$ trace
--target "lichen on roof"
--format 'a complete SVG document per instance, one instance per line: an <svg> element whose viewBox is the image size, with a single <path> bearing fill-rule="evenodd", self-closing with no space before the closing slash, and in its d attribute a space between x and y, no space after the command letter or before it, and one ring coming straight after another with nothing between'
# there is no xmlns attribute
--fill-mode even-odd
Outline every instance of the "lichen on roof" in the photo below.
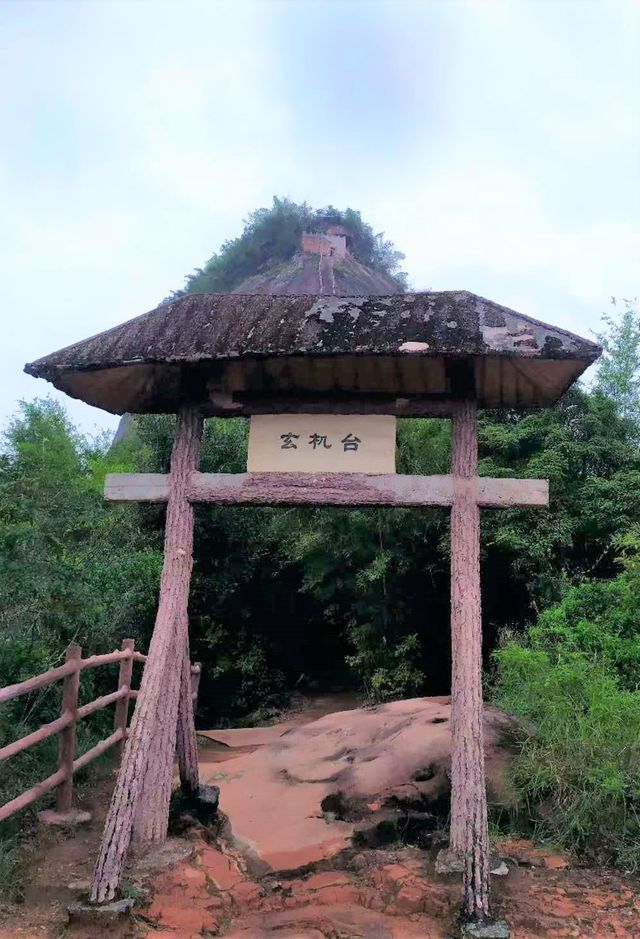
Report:
<svg viewBox="0 0 640 939"><path fill-rule="evenodd" d="M202 377L209 362L210 382L220 373L220 362L301 357L420 357L428 369L428 360L462 358L477 360L495 358L533 362L556 361L576 362L576 367L562 370L562 383L578 375L601 352L596 344L565 331L547 325L463 290L430 293L348 297L307 295L237 294L187 295L114 328L45 357L24 367L29 374L47 379L70 393L78 393L78 384L65 380L71 373L98 372L144 364L154 368L146 375L144 392L140 391L145 407L152 410L160 401L164 410L173 405L173 394L167 390L177 380L170 367L187 368L197 366ZM539 396L545 401L563 390L547 377L548 390ZM107 393L100 406L110 408ZM125 409L139 410L134 400Z"/></svg>

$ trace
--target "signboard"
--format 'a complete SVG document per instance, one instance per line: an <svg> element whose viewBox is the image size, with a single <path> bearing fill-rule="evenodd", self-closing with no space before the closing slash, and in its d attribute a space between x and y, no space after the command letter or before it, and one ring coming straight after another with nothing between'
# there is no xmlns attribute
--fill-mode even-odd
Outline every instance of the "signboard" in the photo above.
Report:
<svg viewBox="0 0 640 939"><path fill-rule="evenodd" d="M326 415L296 414L292 415L255 415L251 417L247 468L249 472L357 473L372 474L395 473L396 417L391 415Z"/></svg>

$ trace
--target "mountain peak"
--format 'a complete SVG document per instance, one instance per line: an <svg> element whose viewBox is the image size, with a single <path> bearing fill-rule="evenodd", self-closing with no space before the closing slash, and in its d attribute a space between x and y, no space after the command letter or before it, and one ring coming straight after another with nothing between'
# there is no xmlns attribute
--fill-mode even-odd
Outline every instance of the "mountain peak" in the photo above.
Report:
<svg viewBox="0 0 640 939"><path fill-rule="evenodd" d="M275 264L263 271L246 279L234 289L233 293L244 294L365 296L385 295L402 293L403 289L397 280L358 261L349 251L349 236L346 228L340 225L334 225L321 232L316 231L306 232L302 235L299 251L289 260Z"/></svg>

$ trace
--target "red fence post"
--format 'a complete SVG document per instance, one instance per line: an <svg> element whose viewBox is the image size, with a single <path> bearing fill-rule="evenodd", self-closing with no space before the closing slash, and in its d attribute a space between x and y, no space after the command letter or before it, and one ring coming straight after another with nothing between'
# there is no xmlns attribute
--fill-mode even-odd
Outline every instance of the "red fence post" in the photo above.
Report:
<svg viewBox="0 0 640 939"><path fill-rule="evenodd" d="M76 744L76 722L82 650L80 645L73 643L68 646L65 655L65 663L73 662L77 667L69 674L63 678L61 716L70 715L71 719L69 723L59 734L58 772L64 773L64 778L58 787L55 812L50 810L39 813L40 820L46 824L61 825L72 825L88 821L90 817L89 813L73 809L73 768Z"/></svg>
<svg viewBox="0 0 640 939"><path fill-rule="evenodd" d="M66 650L65 662L73 661L78 663L78 668L63 679L61 714L63 716L67 713L71 714L73 718L72 722L59 734L59 755L58 768L66 773L66 778L58 789L56 807L58 813L67 813L72 809L73 795L73 762L75 757L76 737L76 715L78 704L80 673L79 665L82 654L81 646L72 643Z"/></svg>
<svg viewBox="0 0 640 939"><path fill-rule="evenodd" d="M131 650L131 656L121 661L120 666L118 684L118 691L125 686L129 689L127 695L117 701L116 704L114 718L114 731L121 729L123 733L122 741L117 745L118 754L121 756L126 737L133 666L134 639L124 639L121 646L122 650Z"/></svg>

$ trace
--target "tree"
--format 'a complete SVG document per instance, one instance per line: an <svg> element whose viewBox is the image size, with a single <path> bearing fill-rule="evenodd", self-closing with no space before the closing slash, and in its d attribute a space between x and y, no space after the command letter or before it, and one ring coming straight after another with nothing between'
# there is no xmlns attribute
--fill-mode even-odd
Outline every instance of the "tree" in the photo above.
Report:
<svg viewBox="0 0 640 939"><path fill-rule="evenodd" d="M606 328L596 336L603 349L603 354L598 366L596 385L600 390L611 397L618 405L622 414L635 422L640 430L640 313L637 309L635 300L623 300L621 309L615 297L612 301L614 314L605 313L601 316Z"/></svg>
<svg viewBox="0 0 640 939"><path fill-rule="evenodd" d="M112 451L108 437L90 440L77 433L60 404L47 399L22 404L20 412L5 432L0 462L0 638L44 643L59 655L69 641L78 641L89 649L111 650L136 625L140 637L148 630L155 600L158 556L148 538L140 535L137 516L125 508L106 505L101 494L105 472L126 470L131 466L124 450Z"/></svg>

